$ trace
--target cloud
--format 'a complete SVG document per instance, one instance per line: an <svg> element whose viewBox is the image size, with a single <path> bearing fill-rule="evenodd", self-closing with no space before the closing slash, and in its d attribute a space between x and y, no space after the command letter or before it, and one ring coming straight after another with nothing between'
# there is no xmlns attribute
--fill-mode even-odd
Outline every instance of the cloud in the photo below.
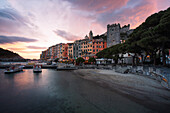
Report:
<svg viewBox="0 0 170 113"><path fill-rule="evenodd" d="M19 42L33 42L38 41L36 39L32 39L23 37L11 36L4 36L0 35L0 44L12 43Z"/></svg>
<svg viewBox="0 0 170 113"><path fill-rule="evenodd" d="M109 12L116 9L120 8L125 5L126 5L129 0L64 0L69 2L72 3L74 9L75 8L80 9L80 10L93 11L99 13Z"/></svg>
<svg viewBox="0 0 170 113"><path fill-rule="evenodd" d="M11 7L12 8L0 8L0 34L5 34L9 33L7 34L23 33L23 29L26 31L24 32L33 31L33 27L34 28L36 29L38 27L29 21L29 18L26 17L19 13L18 11Z"/></svg>
<svg viewBox="0 0 170 113"><path fill-rule="evenodd" d="M134 28L138 26L140 24L145 21L146 18L155 12L156 12L156 6L154 2L146 0L142 0L142 1L140 0L131 6L130 4L133 0L132 0L128 2L131 2L129 3L128 3L126 7L121 8L120 10L116 10L110 13L111 12L107 12L98 16L97 21L99 23L100 23L105 26L108 24L116 23L120 23L122 25L127 24L131 24L132 28Z"/></svg>
<svg viewBox="0 0 170 113"><path fill-rule="evenodd" d="M55 33L59 36L67 40L68 41L73 41L78 39L81 38L70 33L63 30L55 30L54 33Z"/></svg>
<svg viewBox="0 0 170 113"><path fill-rule="evenodd" d="M44 47L34 46L27 46L27 48L32 49L46 49L48 47Z"/></svg>
<svg viewBox="0 0 170 113"><path fill-rule="evenodd" d="M25 48L7 48L13 51L21 51L27 49Z"/></svg>
<svg viewBox="0 0 170 113"><path fill-rule="evenodd" d="M40 55L41 51L17 51L17 52L30 54L33 53L39 53Z"/></svg>

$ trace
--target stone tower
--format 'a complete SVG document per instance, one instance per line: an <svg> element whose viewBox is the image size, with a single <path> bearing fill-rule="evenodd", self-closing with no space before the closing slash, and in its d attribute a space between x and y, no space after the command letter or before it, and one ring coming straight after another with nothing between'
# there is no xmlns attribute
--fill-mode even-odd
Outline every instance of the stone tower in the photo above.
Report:
<svg viewBox="0 0 170 113"><path fill-rule="evenodd" d="M89 33L89 40L92 40L93 38L93 32L91 30Z"/></svg>
<svg viewBox="0 0 170 113"><path fill-rule="evenodd" d="M120 42L120 32L121 28L119 22L118 24L114 24L110 25L108 23L107 28L107 47L111 47L113 45L119 44Z"/></svg>
<svg viewBox="0 0 170 113"><path fill-rule="evenodd" d="M110 47L114 45L122 43L121 42L121 40L126 40L128 35L132 33L133 31L134 30L130 30L130 24L126 25L124 25L121 29L119 22L118 24L114 24L110 25L108 23L107 28L107 47Z"/></svg>

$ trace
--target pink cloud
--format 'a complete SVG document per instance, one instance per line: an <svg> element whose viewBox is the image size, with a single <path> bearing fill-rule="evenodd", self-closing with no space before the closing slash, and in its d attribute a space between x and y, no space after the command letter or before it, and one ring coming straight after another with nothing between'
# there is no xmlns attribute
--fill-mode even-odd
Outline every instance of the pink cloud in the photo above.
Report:
<svg viewBox="0 0 170 113"><path fill-rule="evenodd" d="M83 10L90 11L94 11L98 13L102 13L117 9L123 7L121 6L125 6L129 0L96 0L98 1L94 0L67 0L65 1L71 2L74 6L76 8Z"/></svg>

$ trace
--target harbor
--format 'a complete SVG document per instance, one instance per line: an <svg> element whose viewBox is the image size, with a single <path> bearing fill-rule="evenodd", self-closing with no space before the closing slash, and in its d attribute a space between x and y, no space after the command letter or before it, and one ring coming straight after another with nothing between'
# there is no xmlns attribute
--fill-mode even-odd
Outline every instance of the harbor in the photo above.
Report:
<svg viewBox="0 0 170 113"><path fill-rule="evenodd" d="M90 72L82 78L81 75L76 72L64 71L58 71L54 69L42 69L42 73L33 73L32 69L26 69L22 72L12 74L8 75L9 74L3 74L4 69L0 69L0 100L1 100L0 105L0 113L8 112L8 113L12 112L21 113L19 112L26 113L48 112L52 113L54 112L61 113L104 113L102 112L111 113L117 112L128 113L153 113L160 112L169 113L169 102L164 103L160 102L161 100L157 102L151 100L150 103L145 104L146 98L142 98L138 99L134 96L140 94L135 91L131 94L135 95L131 97L128 93L132 92L133 87L126 88L125 92L126 91L131 91L125 94L123 90L121 91L114 89L110 89L106 84L99 80L95 80L96 82L87 79L91 71L86 71L86 73L83 70L84 74ZM162 87L160 86L156 81L156 86ZM105 75L105 80L109 76ZM121 86L115 84L114 87ZM161 88L161 90L166 92L166 90ZM95 78L93 74L90 76ZM116 80L124 80L120 78ZM168 95L165 97L169 98ZM148 78L144 80L149 80ZM167 99L163 101L168 101Z"/></svg>

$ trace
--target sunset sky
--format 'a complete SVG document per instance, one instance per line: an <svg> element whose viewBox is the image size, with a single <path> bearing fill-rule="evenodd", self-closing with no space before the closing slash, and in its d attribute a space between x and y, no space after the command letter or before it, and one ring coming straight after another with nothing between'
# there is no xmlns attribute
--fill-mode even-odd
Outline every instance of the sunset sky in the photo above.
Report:
<svg viewBox="0 0 170 113"><path fill-rule="evenodd" d="M161 10L164 10L170 7L170 0L0 0L0 47L11 50L18 53L25 58L39 58L40 53L48 47L58 43L65 43L75 41L73 40L84 38L86 34L88 34L91 29L95 35L105 33L106 31L107 24L120 23L122 26L126 24L130 24L132 29L135 28L143 22L148 16Z"/></svg>

